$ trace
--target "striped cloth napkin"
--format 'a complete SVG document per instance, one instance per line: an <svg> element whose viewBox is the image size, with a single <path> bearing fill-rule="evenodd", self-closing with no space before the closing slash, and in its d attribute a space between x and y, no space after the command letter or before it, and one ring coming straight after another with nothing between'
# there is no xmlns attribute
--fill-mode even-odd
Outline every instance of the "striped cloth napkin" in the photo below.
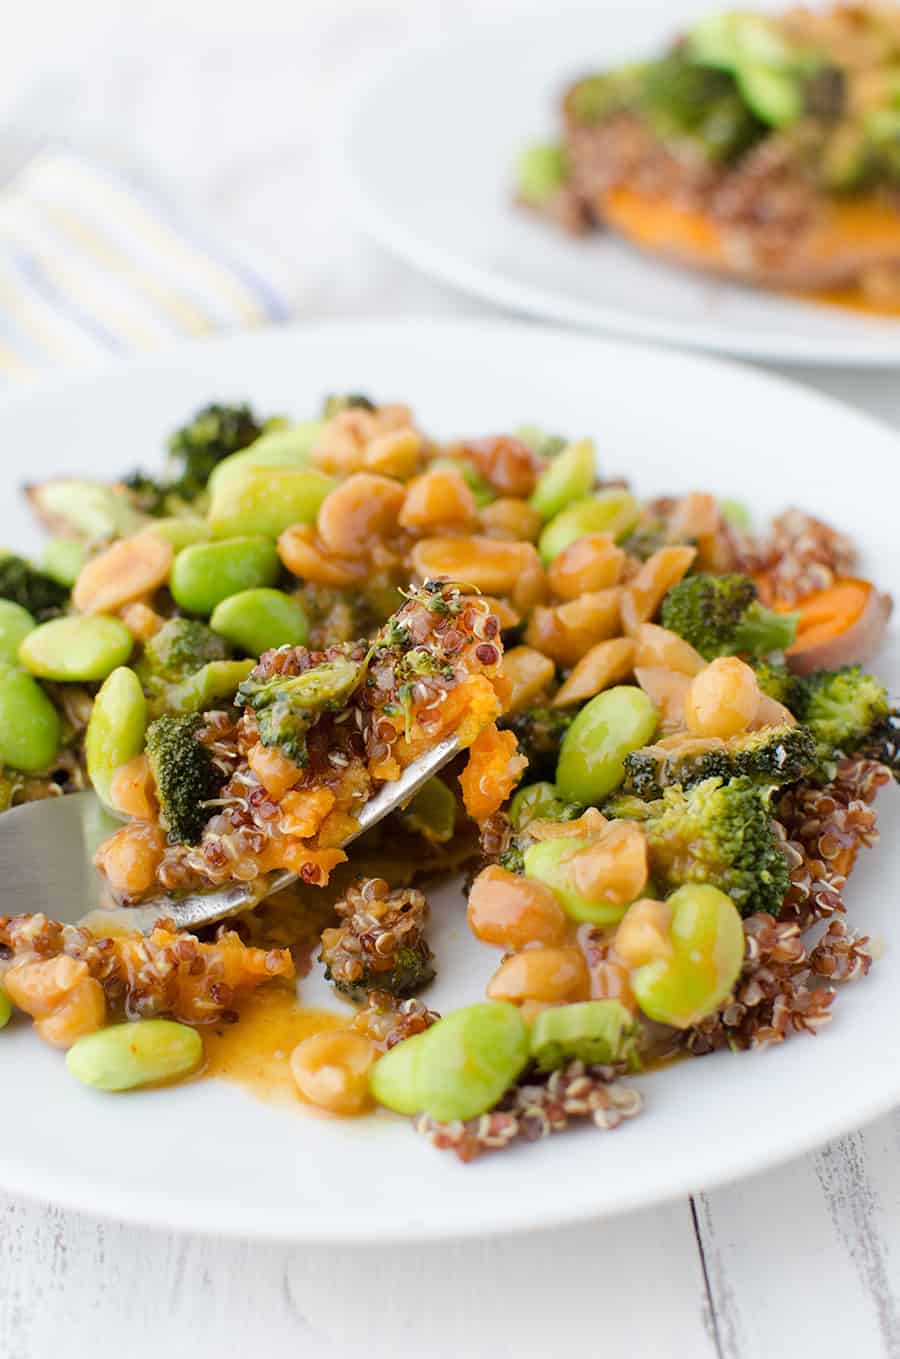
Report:
<svg viewBox="0 0 900 1359"><path fill-rule="evenodd" d="M161 348L179 336L198 336L287 320L290 310L265 273L229 249L207 228L178 210L159 190L65 146L48 146L37 151L0 186L0 379L29 379L61 364L90 365L110 356Z"/></svg>

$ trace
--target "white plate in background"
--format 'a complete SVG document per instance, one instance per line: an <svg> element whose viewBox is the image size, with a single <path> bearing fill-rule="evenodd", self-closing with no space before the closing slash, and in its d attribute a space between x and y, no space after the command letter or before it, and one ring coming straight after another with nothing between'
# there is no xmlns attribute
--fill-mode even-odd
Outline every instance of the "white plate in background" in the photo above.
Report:
<svg viewBox="0 0 900 1359"><path fill-rule="evenodd" d="M835 1021L816 1038L798 1037L771 1051L691 1060L641 1079L647 1109L612 1135L584 1129L461 1165L390 1115L338 1122L303 1108L267 1106L233 1085L209 1081L113 1097L83 1088L68 1077L61 1057L20 1021L0 1033L0 1188L85 1211L178 1230L262 1238L385 1241L530 1229L632 1209L763 1169L882 1114L900 1100L900 1066L897 1059L900 839L894 832L900 797L889 789L879 801L886 832L879 848L865 853L847 892L852 922L880 939L883 955L868 978L838 997ZM165 435L209 400L251 400L261 413L313 414L325 393L354 390L411 402L424 428L442 437L508 430L524 422L595 439L603 472L628 475L641 495L706 488L741 499L763 516L792 502L837 521L864 547L864 565L884 588L900 593L896 529L883 507L898 503L897 439L886 427L832 400L737 365L562 332L499 324L406 322L299 327L196 344L89 377L65 380L0 402L5 542L30 549L37 541L16 484L61 473L111 477L137 465L158 467ZM438 978L427 1001L441 1011L479 998L501 954L476 942L466 928L462 890L457 882L432 895ZM327 984L316 975L299 983L304 1004L335 1004ZM878 671L900 688L896 630ZM18 910L0 891L0 913Z"/></svg>
<svg viewBox="0 0 900 1359"><path fill-rule="evenodd" d="M351 108L342 144L357 221L388 249L440 280L494 303L547 319L648 339L764 359L830 364L889 366L900 364L900 318L879 318L716 280L645 255L609 233L573 239L513 203L513 170L518 153L527 142L558 137L557 103L562 90L578 75L657 52L691 17L709 11L709 0L614 0L585 12L564 10L491 25L461 25L455 37L395 54L365 86Z"/></svg>

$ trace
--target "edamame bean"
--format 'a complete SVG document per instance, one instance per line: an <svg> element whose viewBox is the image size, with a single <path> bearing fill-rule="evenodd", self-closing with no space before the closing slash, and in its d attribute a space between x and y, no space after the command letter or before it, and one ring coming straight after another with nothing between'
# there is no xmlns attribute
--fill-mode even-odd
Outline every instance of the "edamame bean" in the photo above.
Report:
<svg viewBox="0 0 900 1359"><path fill-rule="evenodd" d="M78 1040L67 1052L66 1064L70 1074L83 1084L105 1091L121 1091L172 1080L188 1075L199 1067L203 1059L203 1046L199 1032L185 1025L164 1019L147 1019L103 1028Z"/></svg>
<svg viewBox="0 0 900 1359"><path fill-rule="evenodd" d="M159 702L154 705L154 716L165 712L179 714L200 712L211 708L223 700L232 701L238 687L254 667L255 659L233 661L225 660L209 662L179 682L166 686Z"/></svg>
<svg viewBox="0 0 900 1359"><path fill-rule="evenodd" d="M716 888L705 884L686 884L662 903L642 900L630 907L616 934L615 949L631 968L630 985L642 1011L651 1019L682 1029L692 1026L716 1010L728 998L737 981L744 957L745 939L740 914L728 895Z"/></svg>
<svg viewBox="0 0 900 1359"><path fill-rule="evenodd" d="M261 535L241 535L212 542L195 544L184 549L176 555L171 571L170 590L177 604L186 612L208 616L222 600L245 589L274 585L279 573L280 563L274 544Z"/></svg>
<svg viewBox="0 0 900 1359"><path fill-rule="evenodd" d="M133 636L119 619L98 614L57 618L38 626L22 642L19 649L19 660L26 669L41 678L59 681L87 682L104 680L115 668L126 663L133 648Z"/></svg>
<svg viewBox="0 0 900 1359"><path fill-rule="evenodd" d="M457 812L456 798L441 778L434 777L428 780L399 814L402 823L411 830L421 835L431 843L440 844L446 843L452 838L455 827Z"/></svg>
<svg viewBox="0 0 900 1359"><path fill-rule="evenodd" d="M107 807L111 807L111 785L115 770L143 752L147 721L147 703L138 677L130 668L123 666L113 671L104 682L95 699L86 733L85 746L88 776L100 799Z"/></svg>
<svg viewBox="0 0 900 1359"><path fill-rule="evenodd" d="M578 889L571 871L571 861L578 852L592 847L596 841L592 838L570 836L538 841L528 847L524 854L524 870L527 877L540 881L554 890L568 916L574 920L602 925L618 923L625 913L628 904L591 900Z"/></svg>
<svg viewBox="0 0 900 1359"><path fill-rule="evenodd" d="M87 552L84 544L73 538L56 538L47 542L42 553L41 564L43 572L70 590L74 585L86 560Z"/></svg>
<svg viewBox="0 0 900 1359"><path fill-rule="evenodd" d="M298 599L274 588L256 588L239 592L222 601L213 612L210 621L212 629L248 655L258 657L267 649L284 645L300 645L306 642L310 630L305 610Z"/></svg>
<svg viewBox="0 0 900 1359"><path fill-rule="evenodd" d="M418 1090L418 1071L428 1030L396 1044L377 1060L371 1069L369 1077L369 1088L376 1102L403 1115L411 1116L421 1111Z"/></svg>
<svg viewBox="0 0 900 1359"><path fill-rule="evenodd" d="M274 539L286 528L299 523L313 523L325 498L337 485L334 479L314 469L274 468L245 465L236 469L225 479L218 482L212 494L208 519L213 538L225 538L242 533L262 534Z"/></svg>
<svg viewBox="0 0 900 1359"><path fill-rule="evenodd" d="M540 476L529 503L544 519L551 519L572 503L586 497L593 486L595 475L595 451L593 441L584 439L568 445L550 464Z"/></svg>
<svg viewBox="0 0 900 1359"><path fill-rule="evenodd" d="M37 627L37 622L28 610L11 600L0 599L0 663L13 665L17 663L19 646L26 636Z"/></svg>
<svg viewBox="0 0 900 1359"><path fill-rule="evenodd" d="M216 465L209 478L208 488L211 493L229 480L236 469L248 466L273 468L278 467L304 468L308 465L314 443L324 424L322 420L309 420L290 427L263 435L246 448L229 456Z"/></svg>
<svg viewBox="0 0 900 1359"><path fill-rule="evenodd" d="M58 711L42 688L30 675L15 667L4 665L0 667L0 763L25 772L33 772L45 769L53 760L58 750L61 736L61 721Z"/></svg>
<svg viewBox="0 0 900 1359"><path fill-rule="evenodd" d="M125 494L104 483L69 479L55 479L36 486L30 494L30 498L39 516L47 522L58 526L63 532L67 527L79 538L90 542L130 536L140 531L145 523L144 517L136 511Z"/></svg>
<svg viewBox="0 0 900 1359"><path fill-rule="evenodd" d="M634 1015L619 1001L608 999L580 1002L548 1008L537 1015L532 1026L530 1038L531 1056L540 1070L546 1072L554 1070L573 1060L579 1060L588 1065L605 1065L626 1061L635 1070L639 1065L635 1049L635 1040L639 1031Z"/></svg>
<svg viewBox="0 0 900 1359"><path fill-rule="evenodd" d="M209 526L205 520L194 516L174 516L154 520L148 527L148 531L163 539L170 544L176 553L188 546L209 540L210 534Z"/></svg>
<svg viewBox="0 0 900 1359"><path fill-rule="evenodd" d="M558 792L566 800L587 805L597 805L621 784L624 778L624 757L652 741L657 725L657 712L648 696L638 687L621 685L603 692L586 704L567 731L560 748L556 780Z"/></svg>
<svg viewBox="0 0 900 1359"><path fill-rule="evenodd" d="M0 985L0 1029L4 1028L8 1023L12 1015L13 1009L12 1004L5 990Z"/></svg>
<svg viewBox="0 0 900 1359"><path fill-rule="evenodd" d="M542 560L547 566L570 544L586 534L602 532L620 539L629 533L638 520L640 508L636 498L624 489L610 489L579 501L558 513L543 529L538 545Z"/></svg>
<svg viewBox="0 0 900 1359"><path fill-rule="evenodd" d="M521 830L535 819L571 819L571 813L576 810L571 804L566 804L558 795L555 785L548 782L538 782L521 787L514 795L510 803L508 815L514 830Z"/></svg>
<svg viewBox="0 0 900 1359"><path fill-rule="evenodd" d="M529 1054L528 1028L517 1007L506 1002L487 1001L453 1011L428 1030L415 1071L419 1107L436 1120L447 1121L476 1117L494 1106L506 1090L512 1085L527 1063Z"/></svg>

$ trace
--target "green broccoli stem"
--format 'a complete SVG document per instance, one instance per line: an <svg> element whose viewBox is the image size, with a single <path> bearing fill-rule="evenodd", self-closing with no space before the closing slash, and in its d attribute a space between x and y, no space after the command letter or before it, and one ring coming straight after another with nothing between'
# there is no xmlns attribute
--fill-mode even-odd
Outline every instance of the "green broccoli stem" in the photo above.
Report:
<svg viewBox="0 0 900 1359"><path fill-rule="evenodd" d="M787 650L796 638L798 615L775 612L757 601L747 609L735 633L736 650L754 656L763 656Z"/></svg>

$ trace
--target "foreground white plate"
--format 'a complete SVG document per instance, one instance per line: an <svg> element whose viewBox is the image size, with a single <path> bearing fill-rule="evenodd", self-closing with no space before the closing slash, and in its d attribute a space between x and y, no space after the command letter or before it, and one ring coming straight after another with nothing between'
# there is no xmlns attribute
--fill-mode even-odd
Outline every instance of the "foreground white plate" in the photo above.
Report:
<svg viewBox="0 0 900 1359"><path fill-rule="evenodd" d="M554 320L689 346L785 361L885 365L900 363L900 319L881 319L718 282L654 260L613 237L596 234L576 241L516 208L512 201L512 168L523 144L556 137L559 92L577 75L658 51L689 15L709 11L707 0L613 0L612 4L564 14L552 5L544 19L524 18L495 27L462 26L458 37L393 58L356 103L345 138L345 156L361 224L396 254L457 287L503 305Z"/></svg>
<svg viewBox="0 0 900 1359"><path fill-rule="evenodd" d="M94 1212L183 1229L264 1237L389 1239L522 1229L632 1208L766 1167L879 1114L900 1099L896 1041L900 922L895 899L900 857L897 836L889 831L881 848L866 855L849 892L853 918L885 942L887 953L868 980L840 998L835 1022L819 1039L798 1038L771 1052L687 1062L644 1080L647 1111L616 1134L574 1133L463 1167L390 1116L341 1124L298 1109L265 1106L233 1086L209 1082L118 1097L91 1093L68 1079L61 1060L21 1023L0 1034L0 1187ZM262 410L307 416L328 391L359 390L412 402L424 427L444 436L505 430L528 420L558 431L595 435L603 472L627 474L641 493L710 488L743 499L764 514L792 502L837 519L864 543L868 565L884 587L900 592L895 529L883 507L897 503L897 440L888 430L828 399L736 366L521 326L405 324L297 328L186 347L170 356L56 386L0 405L7 543L35 541L26 514L13 499L17 482L61 472L113 475L138 464L155 467L164 435L209 399L250 399ZM478 998L500 955L473 942L465 926L463 894L453 885L435 895L434 942L441 971L428 1000L441 1010ZM327 1001L325 982L311 978L300 985L306 1003ZM882 800L882 819L890 827L900 801L892 791ZM896 684L900 674L896 646L879 667ZM0 912L15 912L20 904L0 897Z"/></svg>

